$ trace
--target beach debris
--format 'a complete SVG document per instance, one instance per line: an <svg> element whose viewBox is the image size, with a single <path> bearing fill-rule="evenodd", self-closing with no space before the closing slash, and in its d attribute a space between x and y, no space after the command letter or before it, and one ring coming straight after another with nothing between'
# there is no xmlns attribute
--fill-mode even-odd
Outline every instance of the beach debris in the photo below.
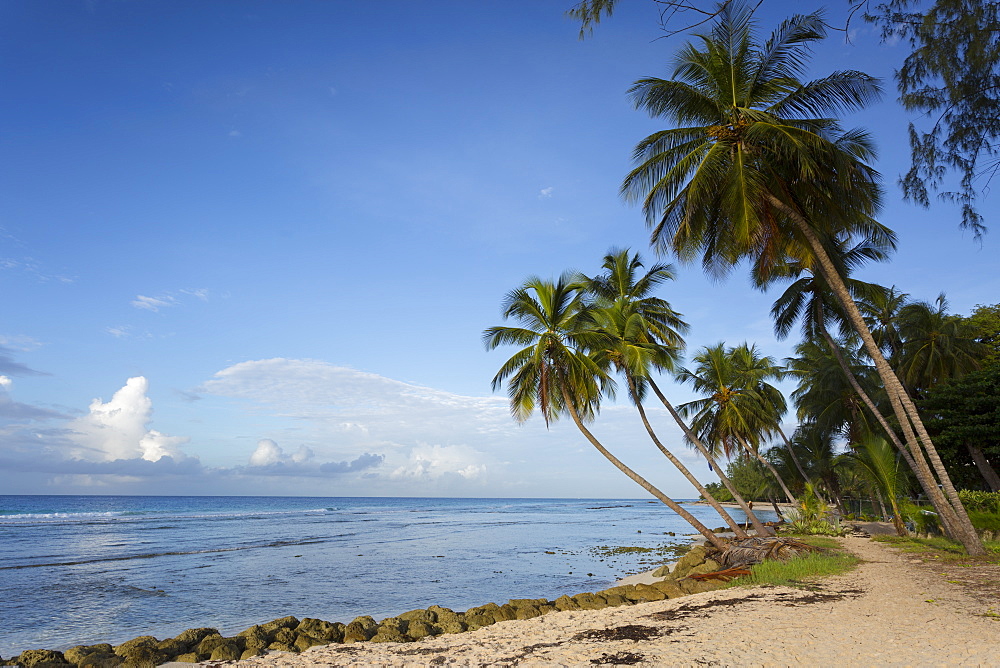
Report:
<svg viewBox="0 0 1000 668"><path fill-rule="evenodd" d="M708 580L718 580L726 583L732 579L748 575L752 572L748 569L740 567L732 568L700 574L689 575L688 577L701 581Z"/></svg>
<svg viewBox="0 0 1000 668"><path fill-rule="evenodd" d="M613 641L625 640L640 641L647 641L663 635L663 631L655 627L633 624L617 627L584 631L575 635L572 640L590 640Z"/></svg>
<svg viewBox="0 0 1000 668"><path fill-rule="evenodd" d="M725 549L713 557L724 566L731 568L740 567L762 563L768 560L786 561L795 557L811 552L823 552L822 548L818 548L791 537L761 537L753 536L748 538L729 542Z"/></svg>
<svg viewBox="0 0 1000 668"><path fill-rule="evenodd" d="M641 654L623 651L612 654L603 653L601 657L590 660L590 663L596 665L633 665L641 662L645 659Z"/></svg>

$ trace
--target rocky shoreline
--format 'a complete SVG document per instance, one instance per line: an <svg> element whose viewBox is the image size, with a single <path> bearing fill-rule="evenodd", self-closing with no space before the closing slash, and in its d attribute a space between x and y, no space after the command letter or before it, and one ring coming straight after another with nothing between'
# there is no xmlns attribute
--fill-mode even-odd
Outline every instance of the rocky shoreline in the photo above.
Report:
<svg viewBox="0 0 1000 668"><path fill-rule="evenodd" d="M27 668L140 668L171 662L188 663L245 660L274 651L298 653L315 646L364 642L381 643L407 643L435 636L472 631L504 621L525 620L560 611L593 610L665 600L714 590L725 586L721 581L697 580L694 576L719 570L720 565L709 557L710 549L696 545L671 568L662 566L654 572L655 581L650 583L621 584L593 593L587 592L555 599L513 599L503 604L490 603L459 612L435 605L377 621L369 616L359 617L346 624L310 618L300 619L290 616L253 626L232 637L224 637L214 628L189 629L175 637L161 640L151 636L141 636L114 646L110 644L78 645L62 652L44 649L28 650L5 661L0 658L0 665L23 666Z"/></svg>

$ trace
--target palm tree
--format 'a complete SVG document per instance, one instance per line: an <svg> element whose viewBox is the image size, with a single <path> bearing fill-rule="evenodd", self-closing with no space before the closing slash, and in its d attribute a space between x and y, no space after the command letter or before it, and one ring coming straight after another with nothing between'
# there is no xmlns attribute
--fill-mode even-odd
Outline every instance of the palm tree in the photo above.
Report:
<svg viewBox="0 0 1000 668"><path fill-rule="evenodd" d="M690 262L700 256L705 270L722 277L744 258L753 258L755 268L763 271L788 257L807 263L826 281L874 363L916 461L926 456L946 493L934 503L970 554L986 554L910 397L880 351L822 241L837 235L872 237L882 193L878 174L868 164L874 153L868 134L860 130L844 130L828 115L859 109L880 96L878 80L857 71L836 72L822 79L801 83L810 45L826 35L821 13L789 17L762 45L754 41L753 10L733 2L721 10L715 28L678 52L673 80L648 78L637 81L630 90L635 106L676 121L679 127L654 133L639 143L633 154L638 165L625 177L621 191L628 200L642 200L654 247Z"/></svg>
<svg viewBox="0 0 1000 668"><path fill-rule="evenodd" d="M906 480L897 452L883 439L869 435L859 443L857 448L848 455L863 478L889 502L892 509L892 522L899 537L908 535L902 521L898 501L906 487Z"/></svg>
<svg viewBox="0 0 1000 668"><path fill-rule="evenodd" d="M584 424L596 417L602 394L613 395L613 381L597 361L587 354L588 350L600 350L607 347L606 337L595 330L591 311L582 298L582 287L568 272L554 282L533 277L505 297L502 311L504 319L514 319L519 326L495 326L485 330L483 337L486 347L491 350L503 345L523 346L502 365L492 382L495 391L506 382L512 413L517 421L526 421L537 408L548 425L563 414L568 414L588 441L621 471L687 521L714 546L724 550L725 543L686 510L614 456Z"/></svg>
<svg viewBox="0 0 1000 668"><path fill-rule="evenodd" d="M747 538L743 530L713 496L675 455L662 444L649 421L643 403L651 372L673 371L684 342L681 334L688 326L665 300L651 296L652 289L673 277L672 268L665 264L654 264L646 273L641 273L643 265L639 256L625 249L612 251L603 258L604 273L593 278L582 276L581 281L593 299L594 316L599 331L608 336L606 350L597 351L599 359L607 360L626 380L629 398L635 406L646 430L655 446L685 477L718 513L738 538Z"/></svg>
<svg viewBox="0 0 1000 668"><path fill-rule="evenodd" d="M902 341L898 357L897 370L911 394L919 398L928 390L940 382L958 378L967 373L979 369L980 361L987 351L987 347L975 340L976 332L972 325L963 317L947 314L948 303L945 295L941 293L933 305L926 302L913 302L902 307L899 312L899 330Z"/></svg>
<svg viewBox="0 0 1000 668"><path fill-rule="evenodd" d="M755 348L745 345L726 349L724 342L712 347L706 347L693 358L694 370L683 368L678 374L678 379L691 385L703 397L679 406L681 415L692 415L692 427L702 441L729 458L741 450L759 461L772 473L790 502L795 503L795 498L773 466L760 455L759 448L765 438L774 433L777 410L775 404L777 390L765 382L774 367L772 358L760 358ZM784 401L782 397L780 413L784 412Z"/></svg>

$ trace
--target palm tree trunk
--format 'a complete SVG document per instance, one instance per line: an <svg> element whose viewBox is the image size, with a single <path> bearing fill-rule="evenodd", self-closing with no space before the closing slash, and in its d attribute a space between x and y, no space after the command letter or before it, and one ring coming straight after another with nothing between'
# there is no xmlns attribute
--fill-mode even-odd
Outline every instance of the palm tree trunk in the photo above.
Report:
<svg viewBox="0 0 1000 668"><path fill-rule="evenodd" d="M575 407L573 400L565 386L562 386L562 393L565 405L577 427L594 447L606 458L620 470L649 493L669 507L684 519L710 543L715 547L721 550L725 550L726 542L721 539L686 510L618 459L599 442L583 423Z"/></svg>
<svg viewBox="0 0 1000 668"><path fill-rule="evenodd" d="M764 525L755 514L723 470L714 459L706 446L691 430L660 390L652 378L648 379L651 388L678 425L687 438L705 458L712 469L743 511L759 537L772 535L775 533Z"/></svg>
<svg viewBox="0 0 1000 668"><path fill-rule="evenodd" d="M795 466L805 482L809 482L810 480L803 468L796 454L790 441L781 428L778 425L777 430L784 442L786 448Z"/></svg>
<svg viewBox="0 0 1000 668"><path fill-rule="evenodd" d="M773 195L768 195L770 202L787 215L803 235L818 262L819 271L841 303L852 326L862 339L866 351L872 360L890 398L895 397L899 404L893 403L894 411L900 424L911 423L920 439L912 445L918 449L921 444L944 489L948 508L935 506L942 518L949 510L956 520L954 537L960 541L970 555L981 556L987 553L955 491L950 479L925 428L912 402L895 373L887 363L836 268L819 239L804 218Z"/></svg>
<svg viewBox="0 0 1000 668"><path fill-rule="evenodd" d="M966 447L975 463L980 473L993 492L1000 492L1000 477L991 465L982 449L967 442Z"/></svg>
<svg viewBox="0 0 1000 668"><path fill-rule="evenodd" d="M784 492L790 503L796 504L797 500L786 485L780 475L770 462L768 461L753 448L741 437L737 437L737 439L748 454L755 458L769 470Z"/></svg>
<svg viewBox="0 0 1000 668"><path fill-rule="evenodd" d="M735 534L737 538L744 538L748 537L742 528L728 513L713 496L690 472L685 465L670 452L659 440L650 424L645 411L637 396L635 381L630 375L626 374L632 395L636 399L635 404L645 428L652 441L660 451L685 477L691 483L710 506L716 511Z"/></svg>

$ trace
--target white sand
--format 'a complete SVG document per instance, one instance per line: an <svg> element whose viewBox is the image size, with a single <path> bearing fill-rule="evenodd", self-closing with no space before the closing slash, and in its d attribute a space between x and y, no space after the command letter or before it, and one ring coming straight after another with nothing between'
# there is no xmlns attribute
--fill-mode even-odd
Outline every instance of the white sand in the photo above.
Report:
<svg viewBox="0 0 1000 668"><path fill-rule="evenodd" d="M641 665L670 666L712 665L739 666L1000 666L1000 620L984 617L984 608L961 589L916 567L907 555L865 538L844 538L842 543L866 562L852 573L824 580L815 591L787 588L731 589L664 601L601 610L552 613L530 620L504 622L472 632L442 636L406 644L361 644L314 647L301 654L274 653L238 663L248 666L294 668L315 666L585 666L641 657ZM648 627L651 639L645 640L587 638L585 632L617 629L629 625Z"/></svg>

